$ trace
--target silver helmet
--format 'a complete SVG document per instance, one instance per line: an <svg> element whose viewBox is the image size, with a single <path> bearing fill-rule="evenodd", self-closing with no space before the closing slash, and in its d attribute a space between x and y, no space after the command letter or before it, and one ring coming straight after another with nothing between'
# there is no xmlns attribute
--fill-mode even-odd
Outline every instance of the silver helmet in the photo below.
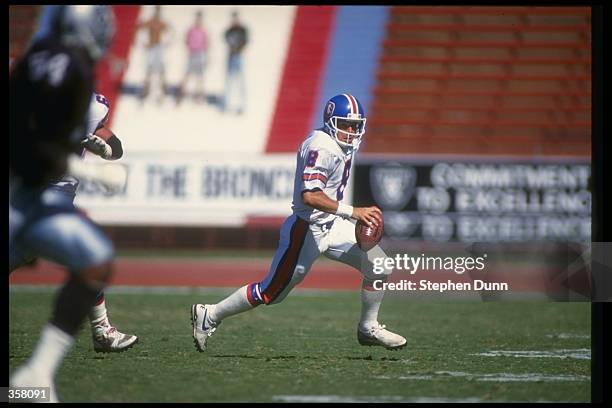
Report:
<svg viewBox="0 0 612 408"><path fill-rule="evenodd" d="M62 43L68 46L81 46L87 51L93 60L97 60L104 56L110 46L115 33L115 19L114 14L110 6L100 5L63 5L61 6L46 6L41 16L39 31L36 37L42 37L48 35L57 35Z"/></svg>

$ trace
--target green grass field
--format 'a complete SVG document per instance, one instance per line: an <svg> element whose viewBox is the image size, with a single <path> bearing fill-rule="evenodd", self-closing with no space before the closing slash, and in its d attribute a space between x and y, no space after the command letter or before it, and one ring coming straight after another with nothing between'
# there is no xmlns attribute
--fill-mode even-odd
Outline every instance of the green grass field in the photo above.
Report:
<svg viewBox="0 0 612 408"><path fill-rule="evenodd" d="M450 301L414 300L388 296L381 309L381 322L408 338L408 347L398 352L358 345L355 334L360 305L358 292L311 292L295 290L282 304L265 307L226 320L211 339L207 353L198 353L193 346L189 316L190 304L218 301L227 291L220 290L199 294L106 294L111 320L119 329L140 335L140 343L123 354L95 354L88 329L82 331L60 369L57 379L58 394L63 401L135 402L292 401L378 401L383 402L424 401L590 401L590 304L525 301L483 302L463 300ZM48 290L37 293L12 290L10 294L10 333L9 360L11 372L29 356L50 313L54 293Z"/></svg>

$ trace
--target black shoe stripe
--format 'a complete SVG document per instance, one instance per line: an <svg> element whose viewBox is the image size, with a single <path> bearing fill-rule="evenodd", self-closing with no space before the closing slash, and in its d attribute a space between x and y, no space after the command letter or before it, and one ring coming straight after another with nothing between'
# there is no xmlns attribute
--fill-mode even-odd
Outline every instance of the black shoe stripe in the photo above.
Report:
<svg viewBox="0 0 612 408"><path fill-rule="evenodd" d="M205 331L207 330L205 326L206 322L207 313L207 309L205 307L205 312L204 314L202 326L202 330Z"/></svg>

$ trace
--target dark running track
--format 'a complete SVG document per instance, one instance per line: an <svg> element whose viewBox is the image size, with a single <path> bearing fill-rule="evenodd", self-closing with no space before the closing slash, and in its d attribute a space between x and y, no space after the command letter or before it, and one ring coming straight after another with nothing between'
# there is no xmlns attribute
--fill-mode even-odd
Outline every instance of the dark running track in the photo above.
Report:
<svg viewBox="0 0 612 408"><path fill-rule="evenodd" d="M267 273L270 261L248 260L193 260L159 259L148 260L134 259L118 259L115 263L115 270L111 285L146 286L183 286L206 287L237 287L263 279ZM360 274L349 267L335 263L321 262L314 265L309 274L299 287L308 288L345 289L356 289L360 287ZM66 272L61 266L45 261L40 261L33 267L23 267L12 273L10 277L10 284L58 284L64 281Z"/></svg>
<svg viewBox="0 0 612 408"><path fill-rule="evenodd" d="M120 259L115 260L115 269L111 285L140 286L181 286L204 287L237 287L262 280L268 272L269 260L222 260L146 259ZM528 267L500 270L480 276L459 275L446 271L422 271L413 276L405 271L399 270L392 275L390 282L397 282L405 279L417 282L423 278L434 282L472 282L472 279L507 282L511 291L530 292L544 292L550 283L541 269ZM350 290L359 290L361 283L361 275L355 270L338 262L318 261L313 266L299 288ZM20 268L10 275L9 281L11 285L25 284L30 285L50 285L59 284L64 281L66 272L61 266L45 261L39 261L35 266Z"/></svg>

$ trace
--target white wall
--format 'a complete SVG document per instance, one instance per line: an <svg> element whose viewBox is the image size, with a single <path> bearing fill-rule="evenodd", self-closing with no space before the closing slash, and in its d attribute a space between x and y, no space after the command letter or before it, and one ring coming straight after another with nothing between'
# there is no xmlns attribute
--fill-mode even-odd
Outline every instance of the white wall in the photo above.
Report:
<svg viewBox="0 0 612 408"><path fill-rule="evenodd" d="M229 113L221 113L216 106L207 104L196 104L187 99L177 107L172 97L166 97L161 104L156 103L156 90L152 89L151 94L144 104L132 95L122 95L114 106L113 131L122 139L126 158L133 152L227 152L260 153L264 150L280 81L296 6L162 6L162 18L173 27L173 33L164 39L167 83L172 86L179 83L184 75L187 53L183 37L194 19L195 12L199 9L204 10L204 24L207 28L210 42L209 62L205 76L205 89L214 94L223 94L227 53L223 33L230 23L232 10L237 10L244 25L248 28L250 41L244 51L243 60L247 93L247 111L241 116ZM145 46L147 38L143 29L136 36L129 55L129 64L124 81L125 85L142 85L145 75L146 59ZM138 21L148 20L153 14L153 6L143 6Z"/></svg>

